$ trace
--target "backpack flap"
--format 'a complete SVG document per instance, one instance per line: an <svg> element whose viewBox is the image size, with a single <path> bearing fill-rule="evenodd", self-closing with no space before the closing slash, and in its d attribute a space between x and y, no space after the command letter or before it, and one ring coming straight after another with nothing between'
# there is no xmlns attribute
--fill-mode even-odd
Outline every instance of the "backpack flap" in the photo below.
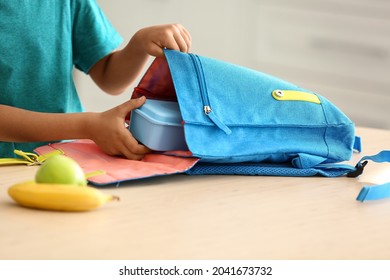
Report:
<svg viewBox="0 0 390 280"><path fill-rule="evenodd" d="M166 50L165 53L184 123L185 138L190 151L203 161L223 163L232 162L288 162L295 158L294 163L303 164L301 168L306 168L322 163L338 162L351 159L355 137L354 125L349 118L324 97L272 76L246 68L210 58L170 50Z"/></svg>
<svg viewBox="0 0 390 280"><path fill-rule="evenodd" d="M156 100L171 101L177 101L176 92L173 83L169 67L165 58L157 57L151 64L147 70L137 86L134 90L131 98L138 98L144 96L148 99Z"/></svg>

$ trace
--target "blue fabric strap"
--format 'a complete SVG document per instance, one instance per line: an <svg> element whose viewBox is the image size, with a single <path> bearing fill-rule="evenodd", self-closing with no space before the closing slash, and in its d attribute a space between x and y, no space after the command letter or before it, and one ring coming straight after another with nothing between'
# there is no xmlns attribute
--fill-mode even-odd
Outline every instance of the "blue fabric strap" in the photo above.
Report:
<svg viewBox="0 0 390 280"><path fill-rule="evenodd" d="M233 163L227 164L205 163L201 162L197 164L192 168L186 171L187 174L192 175L209 175L213 174L226 175L251 175L274 176L297 176L299 177L314 176L318 175L328 177L336 177L346 175L350 177L356 177L361 174L368 160L379 163L384 162L390 162L390 150L385 150L375 155L362 157L361 159L355 167L344 164L319 164L312 168L297 168L290 164L253 163ZM362 202L366 200L376 200L390 197L390 182L384 184L375 186L364 186L358 195L357 200Z"/></svg>
<svg viewBox="0 0 390 280"><path fill-rule="evenodd" d="M390 150L384 150L379 153L375 155L371 156L365 156L359 161L361 162L366 160L370 160L378 163L385 162L390 162Z"/></svg>
<svg viewBox="0 0 390 280"><path fill-rule="evenodd" d="M362 150L362 148L361 137L357 136L355 136L355 139L353 149L358 152L361 152Z"/></svg>
<svg viewBox="0 0 390 280"><path fill-rule="evenodd" d="M356 200L363 202L366 200L376 200L390 197L390 182L381 185L371 186L364 186L361 190Z"/></svg>
<svg viewBox="0 0 390 280"><path fill-rule="evenodd" d="M359 201L363 202L366 200L376 200L390 197L390 182L384 184L372 186L364 186L356 199ZM384 150L377 154L372 156L366 156L362 158L358 164L358 165L367 160L369 160L380 163L383 162L390 162L390 151L388 150Z"/></svg>

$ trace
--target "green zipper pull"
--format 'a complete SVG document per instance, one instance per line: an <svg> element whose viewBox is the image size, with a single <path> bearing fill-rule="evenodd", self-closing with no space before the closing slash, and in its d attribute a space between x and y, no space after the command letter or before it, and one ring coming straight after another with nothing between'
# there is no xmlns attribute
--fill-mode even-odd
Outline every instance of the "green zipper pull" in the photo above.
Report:
<svg viewBox="0 0 390 280"><path fill-rule="evenodd" d="M19 156L23 158L28 162L26 163L35 164L33 163L37 162L38 157L39 156L33 153L28 152L24 152L20 150L14 150L14 153Z"/></svg>

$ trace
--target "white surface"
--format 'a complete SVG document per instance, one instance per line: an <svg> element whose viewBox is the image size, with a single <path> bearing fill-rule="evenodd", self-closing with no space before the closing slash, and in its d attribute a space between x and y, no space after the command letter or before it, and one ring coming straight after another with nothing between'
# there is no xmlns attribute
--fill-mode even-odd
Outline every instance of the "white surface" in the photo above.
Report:
<svg viewBox="0 0 390 280"><path fill-rule="evenodd" d="M361 203L354 200L363 186L390 182L390 164L375 164L370 162L360 178L345 178L249 176L198 176L172 175L132 181L116 187L102 188L103 192L121 197L119 201L108 203L95 211L80 213L67 213L26 209L16 205L6 193L7 188L15 183L33 178L38 166L5 166L0 169L0 259L21 260L43 259L114 260L197 260L277 260L319 260L390 260L390 199ZM364 155L374 154L383 148L390 140L390 131L358 128L358 132L363 138ZM355 164L363 155L354 154L350 164ZM314 277L311 279L355 279L348 277L324 278ZM242 279L235 277L218 277L214 279ZM247 279L264 279L250 277Z"/></svg>

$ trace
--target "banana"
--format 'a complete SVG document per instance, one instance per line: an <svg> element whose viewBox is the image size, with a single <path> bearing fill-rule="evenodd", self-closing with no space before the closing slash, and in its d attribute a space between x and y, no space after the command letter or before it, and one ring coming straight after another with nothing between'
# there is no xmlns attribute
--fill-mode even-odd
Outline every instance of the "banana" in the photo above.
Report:
<svg viewBox="0 0 390 280"><path fill-rule="evenodd" d="M104 204L109 201L115 200L119 200L119 198L115 196L105 194L96 188L85 186L62 184L52 184L36 183L32 181L14 184L8 189L8 193L13 200L24 207L61 211L88 211L96 208Z"/></svg>

